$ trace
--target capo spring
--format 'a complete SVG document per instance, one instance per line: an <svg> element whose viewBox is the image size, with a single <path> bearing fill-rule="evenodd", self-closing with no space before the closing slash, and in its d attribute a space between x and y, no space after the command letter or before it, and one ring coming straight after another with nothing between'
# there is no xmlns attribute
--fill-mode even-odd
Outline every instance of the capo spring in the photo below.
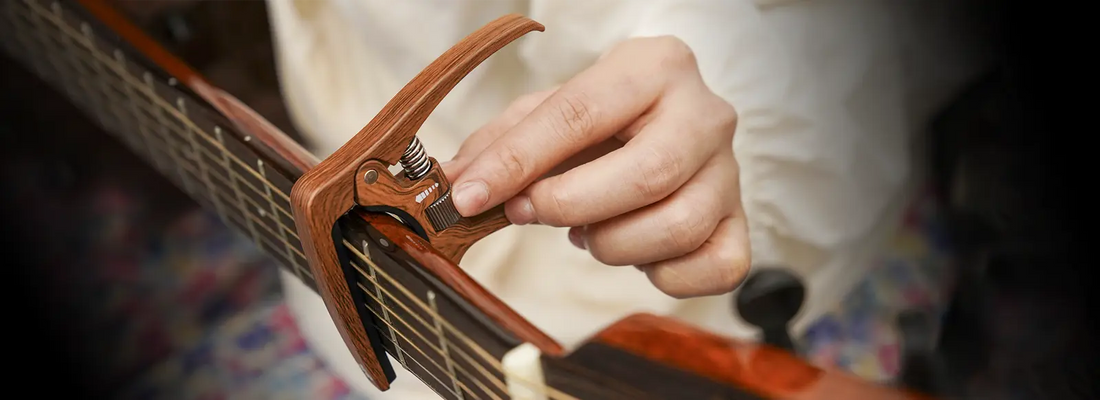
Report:
<svg viewBox="0 0 1100 400"><path fill-rule="evenodd" d="M400 159L400 163L403 168L407 178L414 180L421 178L431 169L431 162L422 144L415 135L409 145Z"/></svg>

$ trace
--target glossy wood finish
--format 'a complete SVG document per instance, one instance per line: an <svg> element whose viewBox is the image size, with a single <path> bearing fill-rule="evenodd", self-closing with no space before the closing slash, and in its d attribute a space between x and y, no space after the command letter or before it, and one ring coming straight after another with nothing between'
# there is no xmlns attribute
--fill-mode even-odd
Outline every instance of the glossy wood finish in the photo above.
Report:
<svg viewBox="0 0 1100 400"><path fill-rule="evenodd" d="M450 183L436 160L431 158L432 167L426 175L416 180L405 179L403 171L396 176L386 173L388 166L377 160L371 160L363 163L357 172L358 177L365 177L369 173L376 177L371 184L361 178L356 184L356 202L359 206L380 211L395 209L402 211L405 217L414 219L403 222L416 228L417 233L425 237L437 251L445 256L453 263L458 264L467 250L480 239L509 225L502 205L472 217L461 217L453 225L437 231L427 219L426 210L431 204L445 195L450 196ZM417 199L417 195L429 189L433 191L424 199Z"/></svg>
<svg viewBox="0 0 1100 400"><path fill-rule="evenodd" d="M716 385L704 393L704 384L692 385L700 397L684 397L680 398L712 398L719 393L725 394L718 398L749 398L823 400L829 399L868 400L929 400L925 396L865 382L847 373L815 367L785 351L765 345L737 341L718 336L673 319L647 314L636 314L622 320L595 335L591 341L578 350L576 354L589 353L582 364L589 368L599 362L588 347L600 349L598 358L623 358L612 353L625 353L661 368L671 367L695 377L702 377ZM649 368L635 363L634 372ZM641 383L635 379L632 384Z"/></svg>
<svg viewBox="0 0 1100 400"><path fill-rule="evenodd" d="M396 165L417 131L445 95L464 77L483 61L505 45L531 31L544 29L540 24L519 15L508 15L495 20L465 38L434 61L410 82L358 133L331 155L301 176L294 185L290 197L296 227L320 293L340 333L359 364L379 389L386 390L390 379L384 371L384 358L378 356L366 329L356 303L352 297L348 277L333 239L341 235L334 232L336 221L355 206L408 204L415 200L410 198L402 199L375 195L382 186L379 182L367 185L357 173L361 165L373 159L387 166ZM422 181L399 186L423 190L430 182ZM365 187L358 191L360 204L356 202L356 185ZM388 169L380 169L378 175L388 175ZM420 215L411 215L427 225ZM385 192L399 193L391 188Z"/></svg>
<svg viewBox="0 0 1100 400"><path fill-rule="evenodd" d="M557 356L563 353L561 345L533 325L486 290L459 268L455 268L448 257L394 219L385 215L360 213L356 216L365 221L408 254L426 270L473 305L499 325L518 336L520 340L535 345L544 354Z"/></svg>
<svg viewBox="0 0 1100 400"><path fill-rule="evenodd" d="M550 389L582 398L652 398L699 399L816 398L889 399L918 397L871 385L843 373L819 370L781 351L721 338L669 319L637 315L614 325L577 350L566 355L555 342L466 276L438 243L428 242L389 217L356 214L342 220L343 235L330 240L354 247L370 241L361 254L349 253L347 271L358 285L356 308L371 314L361 324L381 334L380 345L420 379L430 383L444 398L503 398L499 360L507 350L521 342L535 343L544 353ZM290 187L316 160L229 95L204 85L205 81L96 0L79 0L94 18L108 26L99 36L88 34L95 41L88 50L78 44L49 41L48 36L78 35L84 17L77 13L57 13L67 31L40 32L57 21L34 17L0 25L0 40L33 71L45 60L69 55L91 64L77 68L77 63L36 70L88 113L106 125L112 134L195 199L260 246L312 288L317 289L302 253L302 245L292 232L294 220L288 212ZM16 1L0 4L4 13L31 3L40 11L51 8L48 0ZM111 53L122 51L125 61L111 61Z"/></svg>

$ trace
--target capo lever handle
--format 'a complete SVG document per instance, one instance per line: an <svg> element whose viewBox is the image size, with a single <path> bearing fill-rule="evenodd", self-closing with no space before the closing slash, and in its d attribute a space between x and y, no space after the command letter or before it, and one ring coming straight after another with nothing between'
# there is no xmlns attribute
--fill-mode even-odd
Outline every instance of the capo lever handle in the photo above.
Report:
<svg viewBox="0 0 1100 400"><path fill-rule="evenodd" d="M321 296L343 339L364 372L379 390L387 390L395 375L382 347L380 335L372 324L366 324L372 317L358 294L355 271L342 260L348 253L336 250L343 237L335 221L356 207L378 208L394 212L456 263L473 242L507 225L501 208L470 218L458 218L449 202L450 185L435 160L428 157L428 168L405 155L414 145L415 134L431 112L451 89L480 63L507 44L532 31L543 31L543 25L525 17L512 14L493 21L468 36L436 59L411 81L359 132L335 152L299 178L292 189L290 199L298 234ZM394 176L387 168L396 164L406 158L406 171Z"/></svg>

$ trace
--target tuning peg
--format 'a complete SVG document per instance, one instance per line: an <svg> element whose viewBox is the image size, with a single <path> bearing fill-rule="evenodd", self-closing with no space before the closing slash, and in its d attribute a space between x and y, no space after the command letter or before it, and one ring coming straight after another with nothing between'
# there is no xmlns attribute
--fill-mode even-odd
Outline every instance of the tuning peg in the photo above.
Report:
<svg viewBox="0 0 1100 400"><path fill-rule="evenodd" d="M788 328L790 322L800 310L805 297L805 287L797 275L785 268L773 267L760 268L744 282L736 296L736 309L743 320L761 329L764 343L797 353L796 349Z"/></svg>

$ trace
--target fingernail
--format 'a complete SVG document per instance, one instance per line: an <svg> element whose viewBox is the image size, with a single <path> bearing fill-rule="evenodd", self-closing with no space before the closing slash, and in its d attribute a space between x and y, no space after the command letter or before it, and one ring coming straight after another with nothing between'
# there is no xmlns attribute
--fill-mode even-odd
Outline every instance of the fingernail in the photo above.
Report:
<svg viewBox="0 0 1100 400"><path fill-rule="evenodd" d="M524 195L519 195L510 201L506 206L506 213L511 223L517 225L525 225L536 221L536 216L530 198Z"/></svg>
<svg viewBox="0 0 1100 400"><path fill-rule="evenodd" d="M576 247L582 250L586 250L586 246L584 238L583 228L577 227L571 228L568 232L568 237L571 243Z"/></svg>
<svg viewBox="0 0 1100 400"><path fill-rule="evenodd" d="M481 209L488 200L489 193L487 187L484 183L478 181L462 183L454 189L454 201L456 209L462 215L468 217L480 213Z"/></svg>

